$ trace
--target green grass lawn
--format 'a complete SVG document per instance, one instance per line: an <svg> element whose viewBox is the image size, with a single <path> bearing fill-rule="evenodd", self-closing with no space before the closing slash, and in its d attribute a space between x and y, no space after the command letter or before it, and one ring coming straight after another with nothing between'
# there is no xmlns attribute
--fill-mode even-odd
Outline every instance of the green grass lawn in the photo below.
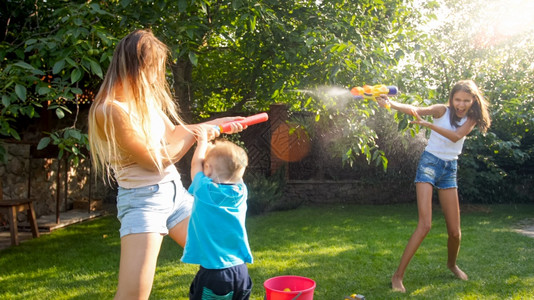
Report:
<svg viewBox="0 0 534 300"><path fill-rule="evenodd" d="M263 282L269 278L281 275L299 275L314 279L317 285L313 299L336 300L353 293L363 294L368 299L534 299L534 239L515 233L517 223L526 219L534 219L534 205L495 205L462 210L462 227L463 239L458 264L470 277L469 282L456 279L446 267L446 248L447 236L444 220L439 208L434 211L433 227L409 266L405 277L406 295L390 291L390 278L398 263L403 250L417 222L416 205L369 206L345 205L304 207L296 210L277 212L251 217L247 220L250 242L255 261L249 268L254 284L252 299L264 299ZM117 280L120 246L118 231L119 224L112 215L69 227L23 243L19 246L0 251L0 299L113 299ZM198 266L180 263L182 249L166 236L160 255L151 299L187 299L187 292Z"/></svg>

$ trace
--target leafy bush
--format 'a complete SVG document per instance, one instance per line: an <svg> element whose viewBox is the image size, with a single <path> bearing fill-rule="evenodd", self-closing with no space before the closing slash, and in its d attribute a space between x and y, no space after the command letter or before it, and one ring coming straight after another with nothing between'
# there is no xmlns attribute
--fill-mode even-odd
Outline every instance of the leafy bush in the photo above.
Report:
<svg viewBox="0 0 534 300"><path fill-rule="evenodd" d="M258 215L270 210L279 203L282 197L285 184L284 173L285 175L285 168L280 168L276 173L269 177L262 174L254 173L246 173L244 180L247 186L249 195L248 200L248 213L251 215Z"/></svg>

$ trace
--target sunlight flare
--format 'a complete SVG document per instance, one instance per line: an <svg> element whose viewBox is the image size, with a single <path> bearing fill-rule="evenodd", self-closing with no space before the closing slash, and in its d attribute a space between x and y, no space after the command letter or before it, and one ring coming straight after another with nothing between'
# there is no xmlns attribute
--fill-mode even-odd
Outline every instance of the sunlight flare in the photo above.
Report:
<svg viewBox="0 0 534 300"><path fill-rule="evenodd" d="M480 11L478 18L480 20L478 24L474 24L476 33L477 46L490 46L499 43L504 42L508 39L526 33L534 28L534 1L526 0L500 0L496 1L489 1Z"/></svg>

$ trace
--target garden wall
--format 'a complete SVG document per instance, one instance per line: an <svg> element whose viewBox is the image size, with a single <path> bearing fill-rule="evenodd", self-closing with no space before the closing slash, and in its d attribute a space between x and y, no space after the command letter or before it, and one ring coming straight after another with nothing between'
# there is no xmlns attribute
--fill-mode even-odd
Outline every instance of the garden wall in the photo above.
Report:
<svg viewBox="0 0 534 300"><path fill-rule="evenodd" d="M353 168L341 165L340 159L332 158L325 154L318 141L301 139L306 136L304 131L288 133L294 129L288 128L288 111L286 105L272 105L269 112L269 121L251 126L239 135L249 155L249 166L248 171L268 178L279 169L286 170L283 178L285 182L281 202L285 202L293 206L309 203L334 203L381 204L413 201L414 193L410 191L405 197L407 189L411 184L411 180L393 180L391 176L383 176L384 182L369 181L377 168L367 166L365 170L358 166ZM5 143L8 154L7 164L0 164L0 174L4 188L3 194L5 199L10 199L28 196L36 198L35 207L37 216L55 214L57 210L63 212L72 209L75 202L81 200L101 200L105 203L115 204L115 190L111 187L104 185L101 179L96 179L91 168L89 158L83 159L77 167L67 164L66 159L58 160L57 153L47 147L44 151L36 151L38 129L32 128L33 137L23 142ZM185 186L190 185L189 170L190 151L178 166ZM87 106L81 113L79 120L87 120ZM6 216L0 212L0 225L6 223ZM21 221L25 220L24 214L19 214ZM79 128L86 128L86 124L79 124ZM366 166L367 162L362 162L361 166Z"/></svg>
<svg viewBox="0 0 534 300"><path fill-rule="evenodd" d="M29 198L37 199L34 203L35 211L37 216L55 214L59 208L60 213L73 208L75 201L81 200L88 201L114 201L111 189L104 186L101 180L97 180L92 174L89 159L82 159L77 168L67 164L65 159L57 160L57 152L51 153L35 150L36 145L32 143L5 143L8 159L6 164L0 164L0 177L2 181L4 199ZM0 212L0 225L8 223L4 212ZM25 213L19 213L19 221L26 221Z"/></svg>
<svg viewBox="0 0 534 300"><path fill-rule="evenodd" d="M408 183L408 186L398 187L389 187L381 183L375 183L371 184L357 180L346 180L342 181L324 180L320 181L308 180L290 180L285 184L283 200L291 203L332 204L384 204L413 202L415 194L415 188L413 184Z"/></svg>

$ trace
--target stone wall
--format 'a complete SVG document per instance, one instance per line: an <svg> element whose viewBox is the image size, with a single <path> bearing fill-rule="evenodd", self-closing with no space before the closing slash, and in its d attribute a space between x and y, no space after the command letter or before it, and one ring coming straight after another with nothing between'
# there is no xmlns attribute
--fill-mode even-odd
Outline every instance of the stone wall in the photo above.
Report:
<svg viewBox="0 0 534 300"><path fill-rule="evenodd" d="M82 159L79 165L75 167L68 165L65 159L58 160L56 155L45 155L50 157L40 157L44 155L35 151L35 145L28 143L3 143L7 151L7 164L0 164L0 177L2 181L4 199L11 199L32 197L36 199L34 206L37 217L44 215L55 214L59 207L59 213L72 209L74 201L84 199L112 201L110 188L104 186L101 180L97 179L91 174L90 161L86 159ZM0 224L7 224L7 218L4 212L0 212ZM25 213L18 213L20 221L27 221Z"/></svg>
<svg viewBox="0 0 534 300"><path fill-rule="evenodd" d="M407 182L407 186L394 185L390 185L383 183L370 183L358 180L344 180L340 181L328 180L322 180L318 181L312 180L290 180L285 184L283 202L304 204L308 203L313 204L384 204L413 202L415 197L415 189L414 184Z"/></svg>

